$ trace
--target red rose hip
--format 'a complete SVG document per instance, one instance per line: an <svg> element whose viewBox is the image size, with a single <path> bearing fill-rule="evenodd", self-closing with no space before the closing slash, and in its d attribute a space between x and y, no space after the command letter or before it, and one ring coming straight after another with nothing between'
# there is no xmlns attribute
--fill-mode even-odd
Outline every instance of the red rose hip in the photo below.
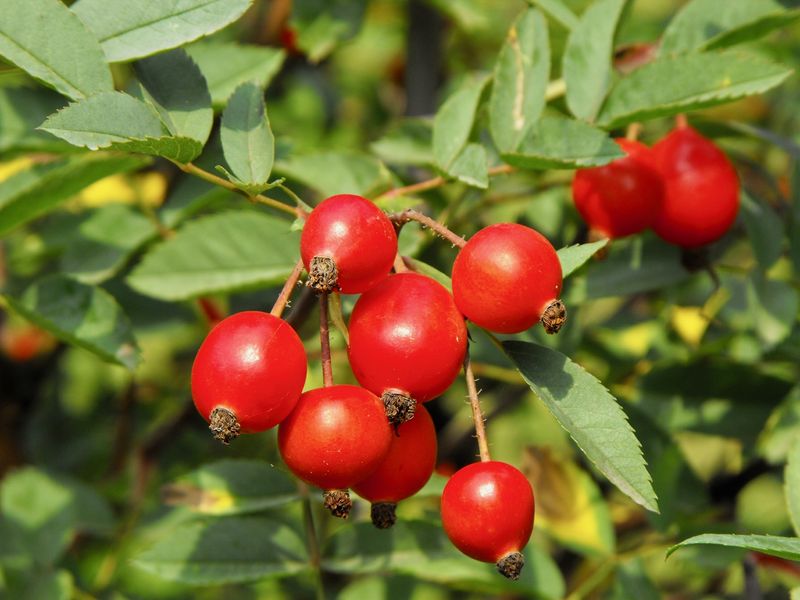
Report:
<svg viewBox="0 0 800 600"><path fill-rule="evenodd" d="M349 361L359 384L382 397L387 406L387 415L395 424L413 416L414 401L425 402L443 393L457 377L464 359L467 346L467 332L465 323L450 293L440 284L427 276L410 272L391 275L362 295L356 303L349 322Z"/></svg>
<svg viewBox="0 0 800 600"><path fill-rule="evenodd" d="M199 412L209 423L214 436L227 444L241 432L249 433L267 430L278 424L291 412L299 398L305 383L307 366L303 344L291 326L281 319L267 313L255 311L244 311L225 318L212 329L200 346L192 367L191 384L193 400Z"/></svg>
<svg viewBox="0 0 800 600"><path fill-rule="evenodd" d="M287 466L297 477L324 490L326 505L335 516L347 517L351 503L345 490L370 476L387 456L392 440L392 431L386 419L381 400L365 389L350 385L336 385L308 391L302 395L293 411L280 425L278 431L278 444L281 455Z"/></svg>
<svg viewBox="0 0 800 600"><path fill-rule="evenodd" d="M651 151L645 144L621 138L615 141L628 155L604 166L577 170L572 185L572 196L576 207L589 228L592 237L619 238L640 232L652 226L662 203L664 194L662 180Z"/></svg>
<svg viewBox="0 0 800 600"><path fill-rule="evenodd" d="M437 449L436 431L431 417L423 406L418 406L413 419L398 426L396 433L392 440L389 452L375 472L366 479L353 486L353 490L372 503L371 512L373 524L380 529L391 527L396 522L395 509L398 502L412 496L422 488L432 475L436 463Z"/></svg>
<svg viewBox="0 0 800 600"><path fill-rule="evenodd" d="M321 292L336 290L349 294L362 293L388 275L397 251L397 238L395 229L388 217L373 203L358 195L342 194L329 197L312 210L306 221L301 236L301 253L305 268L309 274L309 285Z"/></svg>
<svg viewBox="0 0 800 600"><path fill-rule="evenodd" d="M516 333L526 330L540 320L548 333L556 333L566 320L565 305L558 299L562 286L562 271L557 253L546 238L531 228L512 223L504 223L489 226L477 232L460 251L453 265L452 282L455 303L463 315L479 326L498 333Z"/></svg>
<svg viewBox="0 0 800 600"><path fill-rule="evenodd" d="M524 559L521 552L532 534L535 508L533 491L526 477L517 469L506 463L494 461L470 464L456 472L449 480L444 489L441 500L442 523L447 536L461 552L479 561L496 563L500 572L511 579L517 579L524 564Z"/></svg>
<svg viewBox="0 0 800 600"><path fill-rule="evenodd" d="M735 221L739 205L739 181L735 170L723 152L712 142L687 125L676 128L654 145L653 152L665 184L665 199L653 225L655 233L666 241L685 248L696 248L715 241L724 235Z"/></svg>

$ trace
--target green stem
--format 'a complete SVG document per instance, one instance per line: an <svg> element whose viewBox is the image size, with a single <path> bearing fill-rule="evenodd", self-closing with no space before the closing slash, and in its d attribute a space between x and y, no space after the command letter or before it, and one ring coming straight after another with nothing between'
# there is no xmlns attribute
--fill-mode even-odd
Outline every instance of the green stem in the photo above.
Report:
<svg viewBox="0 0 800 600"><path fill-rule="evenodd" d="M319 544L314 524L312 508L310 500L309 487L303 482L298 480L298 489L302 498L303 514L303 524L307 539L307 544L310 565L314 574L314 581L317 600L325 600L325 593L321 569L321 556Z"/></svg>
<svg viewBox="0 0 800 600"><path fill-rule="evenodd" d="M336 291L329 295L329 313L330 319L343 337L347 345L349 346L349 332L344 319L343 314L341 300L340 296Z"/></svg>
<svg viewBox="0 0 800 600"><path fill-rule="evenodd" d="M176 161L171 161L179 168L186 173L195 176L208 182L243 196L252 202L262 204L281 211L294 217L304 219L306 215L306 211L299 207L294 208L274 199L260 194L252 195L241 189L231 182L225 179L207 171L191 163L183 163Z"/></svg>
<svg viewBox="0 0 800 600"><path fill-rule="evenodd" d="M310 212L313 208L306 203L294 192L289 188L281 183L277 187L293 199L298 207L306 211Z"/></svg>

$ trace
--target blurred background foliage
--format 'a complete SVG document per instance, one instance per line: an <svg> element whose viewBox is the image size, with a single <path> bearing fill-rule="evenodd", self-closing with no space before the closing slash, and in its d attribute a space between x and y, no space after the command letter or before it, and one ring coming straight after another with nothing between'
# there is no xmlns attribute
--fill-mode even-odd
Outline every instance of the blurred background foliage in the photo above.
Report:
<svg viewBox="0 0 800 600"><path fill-rule="evenodd" d="M513 585L450 549L435 521L443 477L475 458L472 424L462 382L430 405L440 436L440 472L417 497L400 505L400 523L390 535L373 532L363 501L347 524L316 515L325 546L322 575L331 597L427 599L497 597L640 599L788 598L788 589L800 585L800 568L795 563L737 550L692 546L664 561L666 548L693 534L715 532L793 535L784 484L784 463L800 431L800 330L797 326L800 279L800 85L795 75L774 91L691 114L691 123L722 146L736 165L743 183L742 207L735 229L712 249L719 286L705 271L691 273L681 266L679 252L649 234L615 242L606 260L592 262L567 281L565 293L572 320L558 337L546 338L538 328L520 337L558 348L601 380L621 401L640 439L659 500L660 514L647 513L599 477L509 362L477 332L473 365L480 382L494 458L522 467L536 490L537 518L524 578ZM60 341L4 307L0 320L0 595L11 598L206 599L300 598L313 596L295 488L279 465L274 432L241 437L227 449L212 440L190 402L188 383L193 354L216 316L244 309L269 307L277 295L279 278L256 290L172 302L168 289L145 296L126 283L132 267L164 231L192 218L231 210L262 211L237 195L180 175L170 164L136 159L122 173L86 178L59 211L0 237L0 286L12 298L45 274L62 273L109 291L128 315L142 358L134 372ZM431 114L467 74L491 70L510 23L525 5L517 0L296 0L292 3L259 1L235 24L186 48L206 75L217 110L240 81L255 79L266 86L270 121L277 141L276 171L311 205L336 190L371 195L424 176L430 160ZM585 232L570 199L571 171L543 171L496 178L487 192L456 183L386 205L387 210L419 205L464 236L497 221L521 221L543 232L557 248L583 240ZM0 181L31 167L52 153L69 155L77 150L35 128L65 100L31 82L22 71L4 63L0 69ZM656 41L682 2L637 0L617 33L618 46ZM796 22L746 44L749 50L795 67L800 63L800 26ZM403 229L401 251L448 273L455 251L414 227ZM308 301L297 297L290 317L309 347L309 388L321 384L315 327ZM551 18L552 79L557 79L567 31ZM350 381L343 339L334 333L334 364L338 382ZM651 144L672 128L671 119L647 121L641 138ZM132 80L129 66L116 64L113 75L120 90ZM220 151L216 136L197 163L212 166ZM234 539L251 545L238 563ZM589 2L564 0L579 15ZM227 567L214 550L229 547Z"/></svg>

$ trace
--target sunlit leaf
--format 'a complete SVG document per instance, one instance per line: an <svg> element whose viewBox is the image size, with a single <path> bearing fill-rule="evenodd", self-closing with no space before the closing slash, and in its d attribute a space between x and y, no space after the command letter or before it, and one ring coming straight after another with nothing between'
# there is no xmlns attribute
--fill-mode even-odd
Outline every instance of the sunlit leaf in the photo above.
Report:
<svg viewBox="0 0 800 600"><path fill-rule="evenodd" d="M0 21L0 55L59 92L73 99L82 99L95 93L113 90L111 73L99 45L94 37L64 3L58 0L3 0L0 7L3 17Z"/></svg>
<svg viewBox="0 0 800 600"><path fill-rule="evenodd" d="M503 347L523 377L581 449L602 473L622 491L636 502L651 511L658 512L656 497L642 453L641 446L622 409L617 401L599 381L563 354L545 347L525 342L505 341Z"/></svg>
<svg viewBox="0 0 800 600"><path fill-rule="evenodd" d="M161 0L139 0L132 2L125 0L79 0L71 8L98 39L109 62L118 62L146 56L182 45L214 32L236 20L250 7L252 0L184 0L180 2L165 2Z"/></svg>

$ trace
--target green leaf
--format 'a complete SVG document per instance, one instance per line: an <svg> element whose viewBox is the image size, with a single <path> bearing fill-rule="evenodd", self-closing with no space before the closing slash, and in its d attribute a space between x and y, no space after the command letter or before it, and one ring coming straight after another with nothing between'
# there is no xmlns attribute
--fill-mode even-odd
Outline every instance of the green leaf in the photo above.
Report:
<svg viewBox="0 0 800 600"><path fill-rule="evenodd" d="M643 121L724 103L750 95L762 93L778 85L791 75L792 70L756 55L734 50L664 57L638 69L628 76L619 80L612 89L597 119L599 124L607 128L617 128L635 121Z"/></svg>
<svg viewBox="0 0 800 600"><path fill-rule="evenodd" d="M447 290L452 291L452 281L450 277L428 264L420 260L409 257L404 257L404 260L408 263L410 268L415 271L427 276L435 280L444 286Z"/></svg>
<svg viewBox="0 0 800 600"><path fill-rule="evenodd" d="M222 108L236 88L247 82L254 82L263 90L280 70L287 55L282 49L259 46L220 42L209 42L203 41L187 46L185 50L198 66L206 79L213 106L217 108Z"/></svg>
<svg viewBox="0 0 800 600"><path fill-rule="evenodd" d="M235 91L223 113L221 128L221 139L225 159L232 172L232 181L246 189L250 193L258 193L270 186L268 180L271 173L274 160L275 142L270 126L263 97L263 91L254 83L244 83Z"/></svg>
<svg viewBox="0 0 800 600"><path fill-rule="evenodd" d="M570 30L578 25L579 20L573 11L564 4L563 0L528 0L528 3L539 8L553 19L560 23L564 27L568 30Z"/></svg>
<svg viewBox="0 0 800 600"><path fill-rule="evenodd" d="M297 46L313 64L319 62L331 53L339 43L355 36L359 29L366 9L366 0L294 0L292 7L292 15L291 24L297 33Z"/></svg>
<svg viewBox="0 0 800 600"><path fill-rule="evenodd" d="M749 282L748 289L748 299L757 335L766 349L772 348L787 338L790 334L796 322L800 308L800 298L797 291L790 283L768 279L762 274L755 272Z"/></svg>
<svg viewBox="0 0 800 600"><path fill-rule="evenodd" d="M489 78L485 76L467 78L462 84L444 103L437 112L434 120L432 140L434 157L439 167L447 171L466 145L472 129L478 105Z"/></svg>
<svg viewBox="0 0 800 600"><path fill-rule="evenodd" d="M531 129L515 151L501 153L503 160L509 164L526 169L572 169L580 167L598 166L606 164L625 155L617 144L602 131L580 121L561 117L544 115Z"/></svg>
<svg viewBox="0 0 800 600"><path fill-rule="evenodd" d="M286 524L262 518L238 518L234 517L181 525L133 560L135 565L166 580L198 585L215 585L256 581L271 577L281 577L303 573L309 569L307 553L299 535Z"/></svg>
<svg viewBox="0 0 800 600"><path fill-rule="evenodd" d="M662 600L662 595L648 575L644 562L640 557L620 564L617 568L614 582L613 593L607 600L628 600L632 599L641 600Z"/></svg>
<svg viewBox="0 0 800 600"><path fill-rule="evenodd" d="M620 18L629 0L595 0L582 15L577 25L571 30L564 53L562 71L566 86L566 102L572 114L581 119L593 121L600 109L612 82L613 69L612 63L615 35Z"/></svg>
<svg viewBox="0 0 800 600"><path fill-rule="evenodd" d="M495 65L489 107L489 127L495 143L500 151L511 151L515 149L541 115L545 104L545 90L549 78L550 64L550 52L547 25L541 13L534 9L527 9L510 28Z"/></svg>
<svg viewBox="0 0 800 600"><path fill-rule="evenodd" d="M670 286L687 279L691 274L680 264L680 251L675 247L667 245L659 240L651 238L644 240L640 238L626 241L618 240L610 247L609 256L604 260L594 264L584 277L573 278L564 298L567 305L580 303L586 300L606 297L625 296Z"/></svg>
<svg viewBox="0 0 800 600"><path fill-rule="evenodd" d="M296 263L299 253L299 234L290 230L288 222L254 211L246 210L238 212L228 212L202 218L188 223L176 235L154 247L128 276L127 283L142 294L164 300L182 300L204 295L250 289L278 284L288 276Z"/></svg>
<svg viewBox="0 0 800 600"><path fill-rule="evenodd" d="M358 194L367 197L372 197L392 186L392 178L390 173L382 162L368 155L356 152L343 151L339 152L322 152L291 157L276 163L275 168L279 173L297 181L327 196L342 193Z"/></svg>
<svg viewBox="0 0 800 600"><path fill-rule="evenodd" d="M772 413L758 439L758 447L759 455L764 457L771 465L785 462L796 440L800 439L800 385L797 385L788 393L781 403Z"/></svg>
<svg viewBox="0 0 800 600"><path fill-rule="evenodd" d="M475 143L471 143L466 145L460 154L459 154L448 169L448 174L454 177L458 180L468 185L482 189L487 189L489 184L487 154L485 148L479 144Z"/></svg>
<svg viewBox="0 0 800 600"><path fill-rule="evenodd" d="M387 163L402 165L429 165L434 163L432 151L432 124L429 119L415 118L407 118L402 120L376 141L370 145L371 150Z"/></svg>
<svg viewBox="0 0 800 600"><path fill-rule="evenodd" d="M777 0L693 0L687 4L673 17L663 35L660 50L661 54L675 54L698 50L719 48L748 41L764 35L772 30L789 24L800 16L800 10L785 10L784 5Z"/></svg>
<svg viewBox="0 0 800 600"><path fill-rule="evenodd" d="M410 575L420 579L475 593L501 594L505 592L543 599L556 599L564 597L564 583L556 565L547 554L534 545L528 545L524 551L526 562L518 581L512 582L498 576L494 565L476 562L459 552L447 538L440 524L414 520L402 520L387 530L378 530L369 523L362 522L340 529L329 541L323 555L322 566L324 570L349 574L368 574L376 571Z"/></svg>
<svg viewBox="0 0 800 600"><path fill-rule="evenodd" d="M636 502L651 511L658 512L657 501L639 442L618 402L598 380L561 353L543 346L519 341L505 341L503 347L525 380L595 466L618 488Z"/></svg>
<svg viewBox="0 0 800 600"><path fill-rule="evenodd" d="M143 57L176 47L210 34L237 20L250 6L253 0L184 0L180 2L165 2L161 0L139 0L132 2L125 0L79 0L71 8L98 39L109 62L119 62Z"/></svg>
<svg viewBox="0 0 800 600"><path fill-rule="evenodd" d="M104 499L82 483L62 478L57 478L30 467L12 471L4 480L0 492L0 503L3 517L22 534L19 539L39 564L48 565L56 562L77 531L83 531L107 534L113 530L113 520L111 512Z"/></svg>
<svg viewBox="0 0 800 600"><path fill-rule="evenodd" d="M122 269L131 255L146 242L158 234L154 224L140 213L129 207L118 204L112 204L98 209L79 225L77 239L68 245L61 260L61 271L84 283L97 284L110 278Z"/></svg>
<svg viewBox="0 0 800 600"><path fill-rule="evenodd" d="M77 146L87 147L94 150L111 146L115 143L122 143L160 137L166 133L157 112L145 103L129 95L119 92L108 92L95 95L83 101L71 103L63 109L49 116L40 128Z"/></svg>
<svg viewBox="0 0 800 600"><path fill-rule="evenodd" d="M692 545L716 545L743 549L762 553L794 561L800 561L800 539L766 535L705 534L701 534L685 540L678 544L671 547L667 552L667 558L678 549Z"/></svg>
<svg viewBox="0 0 800 600"><path fill-rule="evenodd" d="M744 191L741 194L741 211L745 227L752 244L753 251L761 269L767 270L781 257L785 238L783 222L776 212L765 202L754 199Z"/></svg>
<svg viewBox="0 0 800 600"><path fill-rule="evenodd" d="M587 262L590 258L607 245L609 240L604 239L584 244L577 244L559 249L557 252L561 265L562 273L562 277L565 278L571 274Z"/></svg>
<svg viewBox="0 0 800 600"><path fill-rule="evenodd" d="M113 90L111 73L97 42L77 17L60 0L3 0L0 9L3 17L0 23L0 55L16 65L34 77L72 99L82 99L95 93Z"/></svg>
<svg viewBox="0 0 800 600"><path fill-rule="evenodd" d="M34 89L19 87L0 87L0 113L3 117L0 121L0 152L5 154L13 151L24 152L63 152L65 149L71 151L71 147L44 132L35 130L48 115L64 106L64 98L48 89L38 87Z"/></svg>
<svg viewBox="0 0 800 600"><path fill-rule="evenodd" d="M43 569L24 574L23 580L13 580L8 588L4 590L10 598L25 598L25 600L70 600L75 597L75 588L72 574L65 570L52 571L48 569Z"/></svg>
<svg viewBox="0 0 800 600"><path fill-rule="evenodd" d="M298 493L296 485L286 473L260 460L228 459L206 465L180 478L176 482L165 487L162 496L167 504L186 506L197 512L214 515L228 515L255 512L284 505L297 499Z"/></svg>
<svg viewBox="0 0 800 600"><path fill-rule="evenodd" d="M172 136L189 138L198 141L202 147L208 139L213 121L213 111L211 107L211 99L205 79L199 68L183 49L177 49L135 62L134 66L136 74L146 91L148 98L152 103Z"/></svg>
<svg viewBox="0 0 800 600"><path fill-rule="evenodd" d="M166 157L181 162L189 162L202 151L202 142L184 137L172 137L168 135L155 109L144 102L120 92L105 92L69 105L51 116L41 125L42 129L75 145L93 149L104 148Z"/></svg>
<svg viewBox="0 0 800 600"><path fill-rule="evenodd" d="M4 296L11 308L27 319L66 342L90 351L107 361L119 364L133 370L139 362L139 351L127 317L112 296L100 288L86 285L62 275L52 275L39 280L33 284L18 298Z"/></svg>
<svg viewBox="0 0 800 600"><path fill-rule="evenodd" d="M148 161L136 156L89 155L85 154L49 162L36 164L4 181L0 189L0 235L45 214L73 195L92 183L113 174L130 171L144 166Z"/></svg>

